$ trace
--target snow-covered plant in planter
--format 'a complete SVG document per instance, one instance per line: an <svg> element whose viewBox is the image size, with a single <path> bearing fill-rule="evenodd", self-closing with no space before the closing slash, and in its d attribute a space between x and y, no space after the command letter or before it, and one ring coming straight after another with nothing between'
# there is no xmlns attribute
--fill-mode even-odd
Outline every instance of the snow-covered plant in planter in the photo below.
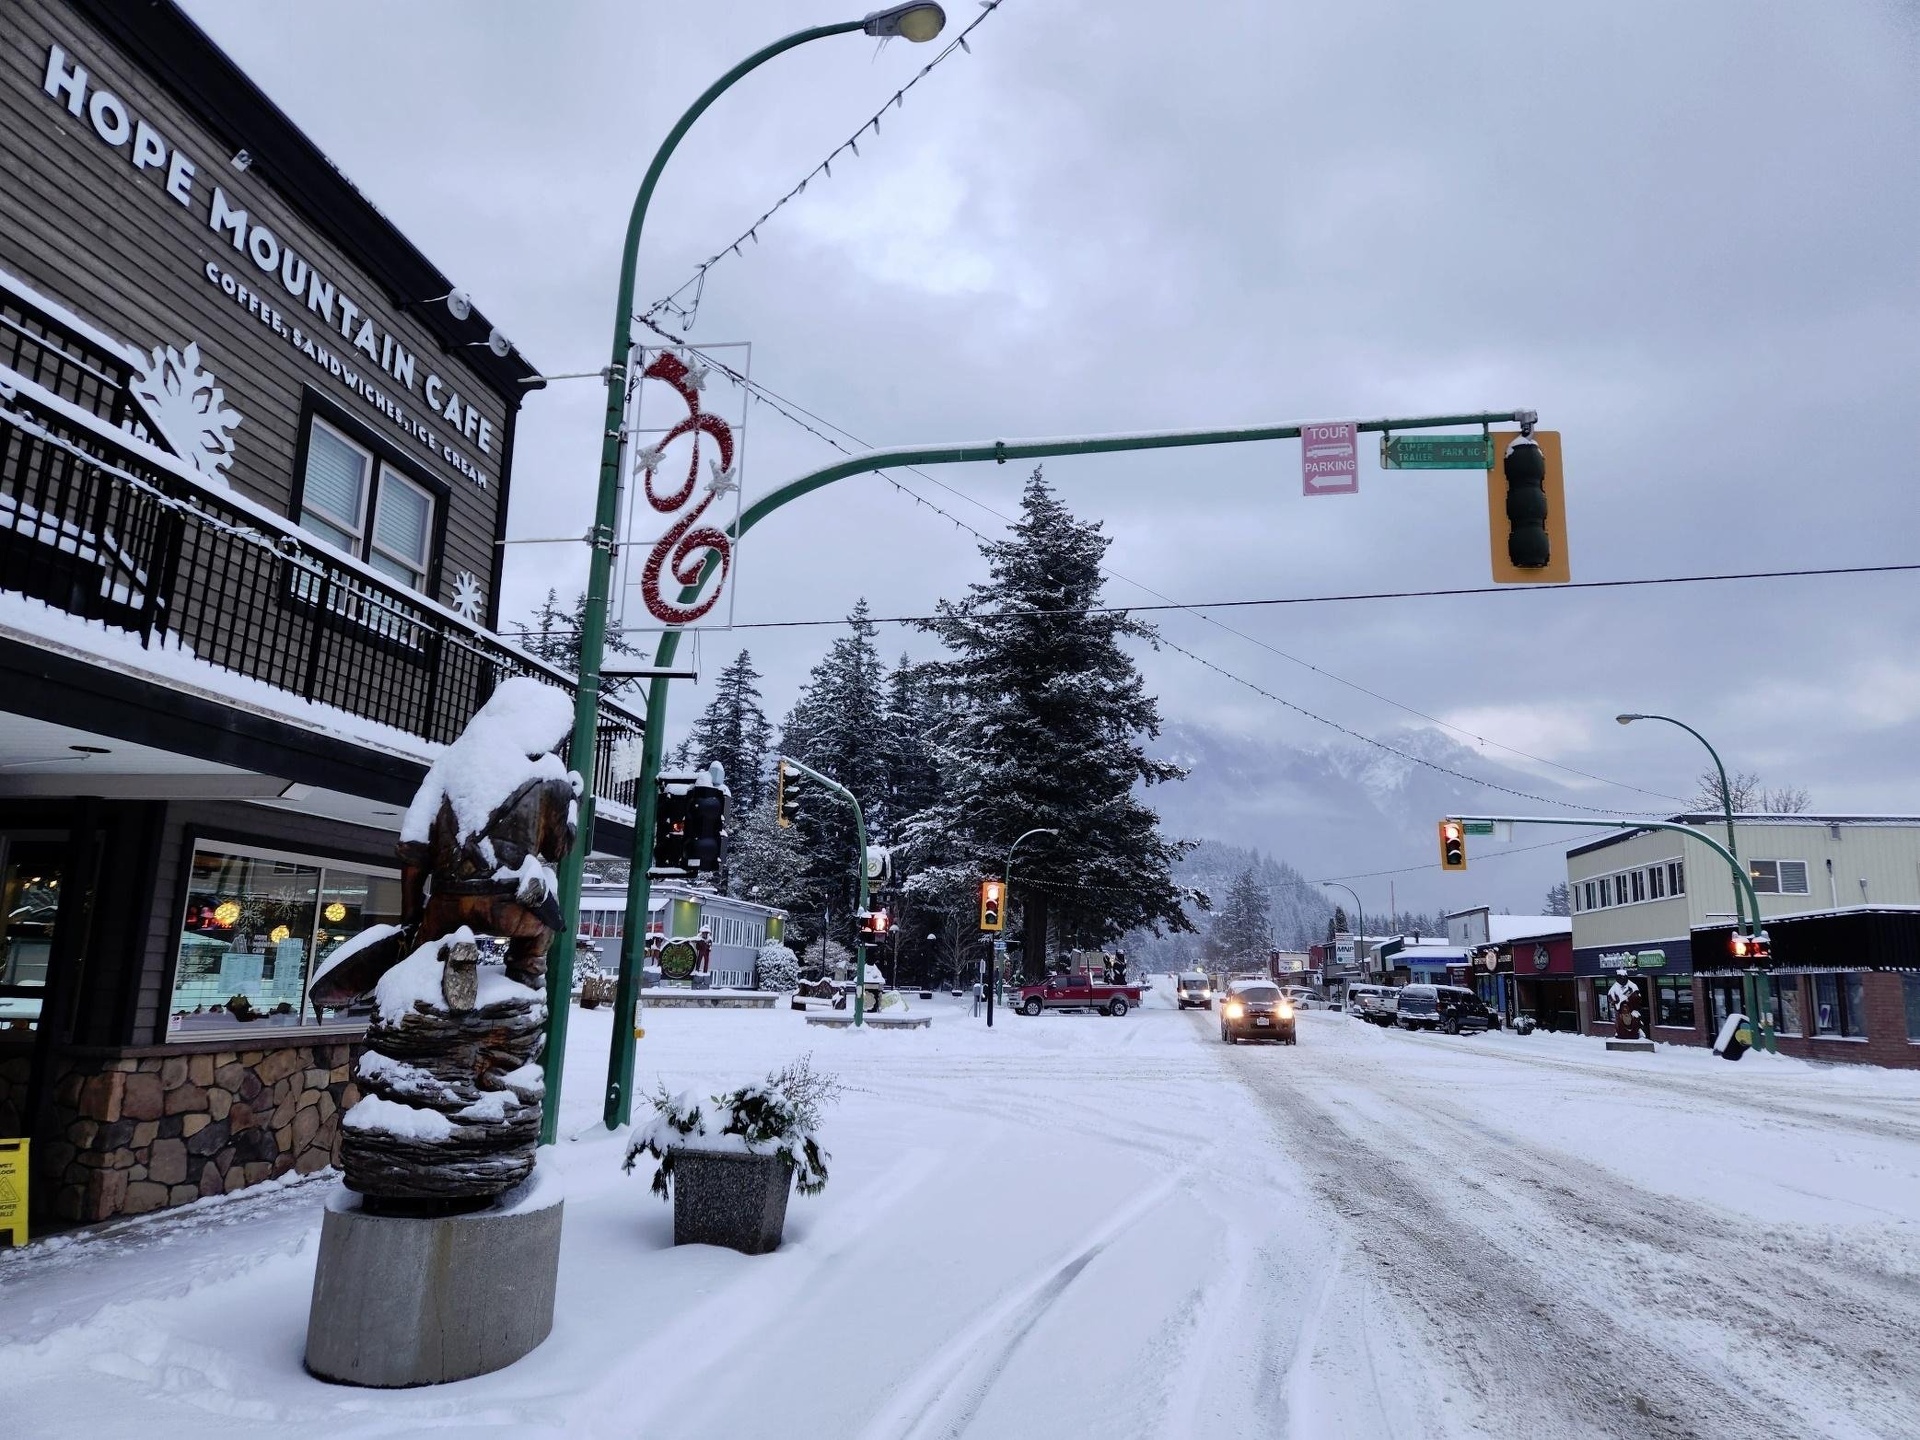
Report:
<svg viewBox="0 0 1920 1440"><path fill-rule="evenodd" d="M616 991L616 977L602 968L596 959L583 950L576 957L574 974L580 1006L584 1009L592 1009L614 1002Z"/></svg>
<svg viewBox="0 0 1920 1440"><path fill-rule="evenodd" d="M780 941L768 941L759 951L756 959L757 981L759 989L788 995L799 988L799 962L794 952Z"/></svg>
<svg viewBox="0 0 1920 1440"><path fill-rule="evenodd" d="M673 1200L675 1244L710 1243L757 1255L777 1248L782 1237L789 1190L796 1186L803 1195L817 1194L826 1186L828 1157L816 1135L825 1107L838 1095L838 1080L813 1069L806 1055L769 1074L765 1080L699 1101L691 1092L670 1093L663 1083L650 1099L655 1116L636 1131L627 1149L625 1168L630 1172L643 1154L657 1161L651 1187L656 1195Z"/></svg>

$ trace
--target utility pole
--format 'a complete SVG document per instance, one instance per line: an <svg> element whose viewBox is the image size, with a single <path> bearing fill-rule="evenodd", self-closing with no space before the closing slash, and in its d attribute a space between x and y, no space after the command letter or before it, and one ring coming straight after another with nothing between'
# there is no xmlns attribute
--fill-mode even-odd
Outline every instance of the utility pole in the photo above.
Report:
<svg viewBox="0 0 1920 1440"><path fill-rule="evenodd" d="M854 998L854 1024L856 1028L863 1026L866 961L865 934L860 928L869 907L867 852L867 834L861 807L852 792L819 772L789 757L777 756L776 765L808 777L845 802L852 809L856 834L857 908L855 934L856 974ZM825 952L825 939L823 935L823 959Z"/></svg>

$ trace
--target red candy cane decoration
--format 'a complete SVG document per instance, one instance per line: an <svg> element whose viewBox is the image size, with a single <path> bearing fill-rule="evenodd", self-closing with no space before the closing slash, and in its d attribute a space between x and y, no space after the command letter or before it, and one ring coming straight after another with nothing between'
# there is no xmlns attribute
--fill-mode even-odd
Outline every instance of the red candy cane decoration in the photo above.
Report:
<svg viewBox="0 0 1920 1440"><path fill-rule="evenodd" d="M698 523L721 490L717 483L678 519L650 551L642 573L642 592L649 614L665 625L686 625L708 613L720 600L731 564L731 540L720 527ZM643 492L654 511L669 515L682 509L694 495L698 484L701 435L711 436L717 450L716 482L732 469L734 450L733 433L722 419L701 411L698 387L687 364L672 352L661 352L643 372L643 378L658 379L672 387L687 405L688 415L667 431L653 449L642 454ZM685 481L669 495L655 493L655 475L668 445L682 436L691 436L693 442ZM719 575L710 595L686 606L666 594L667 575L681 587L693 586L705 566L707 551L719 556Z"/></svg>

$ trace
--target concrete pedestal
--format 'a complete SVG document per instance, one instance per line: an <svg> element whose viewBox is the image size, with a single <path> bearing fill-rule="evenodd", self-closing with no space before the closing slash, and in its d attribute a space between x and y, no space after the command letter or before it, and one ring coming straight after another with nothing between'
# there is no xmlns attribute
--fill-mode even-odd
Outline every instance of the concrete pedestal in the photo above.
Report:
<svg viewBox="0 0 1920 1440"><path fill-rule="evenodd" d="M366 1214L359 1195L340 1186L327 1202L311 1305L305 1359L307 1369L321 1379L372 1387L402 1387L441 1383L480 1375L508 1366L541 1344L552 1328L564 1199L557 1181L541 1169L486 1210L438 1219Z"/></svg>
<svg viewBox="0 0 1920 1440"><path fill-rule="evenodd" d="M1609 1039L1605 1042L1607 1051L1653 1053L1656 1045L1650 1040L1633 1040Z"/></svg>

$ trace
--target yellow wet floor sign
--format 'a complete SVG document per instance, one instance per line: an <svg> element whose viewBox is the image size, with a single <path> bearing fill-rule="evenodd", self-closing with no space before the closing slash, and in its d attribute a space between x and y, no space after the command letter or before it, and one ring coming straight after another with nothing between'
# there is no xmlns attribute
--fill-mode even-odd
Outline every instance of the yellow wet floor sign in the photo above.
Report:
<svg viewBox="0 0 1920 1440"><path fill-rule="evenodd" d="M0 1139L0 1234L6 1235L12 1245L23 1246L28 1242L28 1141L24 1139L10 1140Z"/></svg>

